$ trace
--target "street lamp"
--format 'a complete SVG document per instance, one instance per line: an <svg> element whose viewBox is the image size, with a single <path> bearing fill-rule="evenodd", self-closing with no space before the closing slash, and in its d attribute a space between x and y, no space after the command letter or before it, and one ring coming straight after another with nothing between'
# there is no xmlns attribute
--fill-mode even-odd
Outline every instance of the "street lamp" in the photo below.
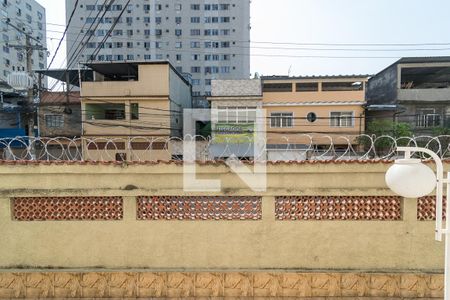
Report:
<svg viewBox="0 0 450 300"><path fill-rule="evenodd" d="M448 178L444 179L443 166L442 162L438 155L429 149L414 147L398 147L396 151L405 153L405 157L401 159L396 160L394 165L389 168L385 176L387 186L395 193L406 198L418 198L430 194L436 187L436 209L435 240L442 241L443 234L446 236L445 240L444 297L445 300L450 300L450 239L449 234L450 206L446 210L446 225L444 230L442 226L443 186L447 183L447 199L450 199L450 172L446 174ZM415 152L422 152L432 157L436 164L436 174L428 167L422 163L420 159L411 158L411 154Z"/></svg>

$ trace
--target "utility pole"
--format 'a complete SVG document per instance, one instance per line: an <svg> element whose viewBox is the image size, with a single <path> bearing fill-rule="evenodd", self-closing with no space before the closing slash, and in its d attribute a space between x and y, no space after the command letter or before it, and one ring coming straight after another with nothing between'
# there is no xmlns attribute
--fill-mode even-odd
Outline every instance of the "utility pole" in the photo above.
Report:
<svg viewBox="0 0 450 300"><path fill-rule="evenodd" d="M35 136L34 131L34 121L36 112L34 106L34 75L32 69L32 56L34 51L43 51L48 50L40 44L41 42L26 32L24 28L20 28L12 24L8 18L6 24L17 30L19 32L24 34L26 38L26 42L25 45L14 45L8 44L7 46L14 48L18 50L24 50L26 54L26 64L27 70L26 70L32 81L29 88L28 86L27 99L27 108L28 108L26 120L26 124L28 124L28 135L30 138ZM33 40L39 43L33 46L31 42Z"/></svg>

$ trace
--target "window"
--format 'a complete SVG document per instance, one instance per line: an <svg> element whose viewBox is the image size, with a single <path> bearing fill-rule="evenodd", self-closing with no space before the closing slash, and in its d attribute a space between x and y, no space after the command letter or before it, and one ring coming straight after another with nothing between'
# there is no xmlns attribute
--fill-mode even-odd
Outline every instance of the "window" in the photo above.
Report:
<svg viewBox="0 0 450 300"><path fill-rule="evenodd" d="M139 104L137 103L131 103L130 106L130 119L133 120L138 120L139 118Z"/></svg>
<svg viewBox="0 0 450 300"><path fill-rule="evenodd" d="M272 128L292 128L293 126L293 113L291 112L284 112L280 113L271 113L270 122Z"/></svg>
<svg viewBox="0 0 450 300"><path fill-rule="evenodd" d="M125 119L125 104L86 104L86 120L121 120Z"/></svg>
<svg viewBox="0 0 450 300"><path fill-rule="evenodd" d="M94 6L96 5L86 5L86 10L89 11L94 11L96 7Z"/></svg>
<svg viewBox="0 0 450 300"><path fill-rule="evenodd" d="M146 14L147 13L150 11L150 7L152 7L148 4L144 4L143 7L144 10Z"/></svg>
<svg viewBox="0 0 450 300"><path fill-rule="evenodd" d="M323 82L322 85L322 91L352 91L363 90L363 86L362 82Z"/></svg>
<svg viewBox="0 0 450 300"><path fill-rule="evenodd" d="M182 60L182 55L180 54L176 54L176 61L179 62Z"/></svg>
<svg viewBox="0 0 450 300"><path fill-rule="evenodd" d="M181 24L182 22L182 17L175 17L175 23L177 24Z"/></svg>
<svg viewBox="0 0 450 300"><path fill-rule="evenodd" d="M182 9L182 4L177 3L176 5L175 3L175 10L177 11L181 11Z"/></svg>
<svg viewBox="0 0 450 300"><path fill-rule="evenodd" d="M228 107L218 106L218 123L228 123L235 124L242 123L240 124L255 123L256 121L256 107Z"/></svg>
<svg viewBox="0 0 450 300"><path fill-rule="evenodd" d="M182 30L180 29L175 29L175 35L177 36L181 36L182 34Z"/></svg>
<svg viewBox="0 0 450 300"><path fill-rule="evenodd" d="M200 85L200 79L192 79L192 83L193 87L195 85Z"/></svg>
<svg viewBox="0 0 450 300"><path fill-rule="evenodd" d="M46 127L51 128L62 128L64 125L64 116L62 115L45 115L45 121Z"/></svg>
<svg viewBox="0 0 450 300"><path fill-rule="evenodd" d="M156 4L155 7L156 12L157 11L161 11L162 9L162 5L160 4Z"/></svg>
<svg viewBox="0 0 450 300"><path fill-rule="evenodd" d="M193 66L192 68L191 66L191 73L200 73L201 71L201 67L197 66Z"/></svg>
<svg viewBox="0 0 450 300"><path fill-rule="evenodd" d="M191 60L196 61L200 60L200 55L198 54L192 54L191 56Z"/></svg>
<svg viewBox="0 0 450 300"><path fill-rule="evenodd" d="M292 84L290 83L265 83L263 86L263 92L292 92Z"/></svg>
<svg viewBox="0 0 450 300"><path fill-rule="evenodd" d="M176 42L175 44L175 48L180 49L178 48L182 48L182 42Z"/></svg>
<svg viewBox="0 0 450 300"><path fill-rule="evenodd" d="M155 17L155 23L157 24L161 24L161 19L162 21L161 17Z"/></svg>
<svg viewBox="0 0 450 300"><path fill-rule="evenodd" d="M190 33L192 37L193 36L200 36L201 34L201 30L199 29L191 29Z"/></svg>
<svg viewBox="0 0 450 300"><path fill-rule="evenodd" d="M419 112L416 116L416 126L425 128L430 127L437 127L441 125L441 115L436 113L435 109L421 109L417 111Z"/></svg>
<svg viewBox="0 0 450 300"><path fill-rule="evenodd" d="M330 126L333 127L353 127L353 112L331 112L330 115Z"/></svg>
<svg viewBox="0 0 450 300"><path fill-rule="evenodd" d="M299 92L311 92L318 91L318 83L296 83L296 91Z"/></svg>
<svg viewBox="0 0 450 300"><path fill-rule="evenodd" d="M205 74L218 74L220 69L219 68L218 66L208 66L206 67L205 68Z"/></svg>
<svg viewBox="0 0 450 300"><path fill-rule="evenodd" d="M145 56L144 54L144 59L147 60L151 60L151 55L146 54Z"/></svg>
<svg viewBox="0 0 450 300"><path fill-rule="evenodd" d="M200 17L191 17L191 23L200 23Z"/></svg>
<svg viewBox="0 0 450 300"><path fill-rule="evenodd" d="M191 48L200 48L200 42L191 42Z"/></svg>

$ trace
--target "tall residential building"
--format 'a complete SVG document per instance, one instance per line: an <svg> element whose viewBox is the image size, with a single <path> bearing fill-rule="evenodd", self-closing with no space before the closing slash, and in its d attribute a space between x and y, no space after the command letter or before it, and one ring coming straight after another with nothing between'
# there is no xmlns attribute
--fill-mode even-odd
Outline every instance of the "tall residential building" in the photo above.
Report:
<svg viewBox="0 0 450 300"><path fill-rule="evenodd" d="M6 81L10 72L19 71L26 71L26 51L23 49L17 49L12 46L25 46L26 40L25 35L12 27L7 25L7 19L13 25L23 30L36 39L32 41L33 45L37 44L37 40L41 41L42 46L46 47L46 21L45 8L33 0L2 0L0 5L1 15L1 21L0 25L1 31L1 35L0 68L0 80ZM33 69L43 69L47 67L47 56L45 51L36 51L33 51L32 61Z"/></svg>
<svg viewBox="0 0 450 300"><path fill-rule="evenodd" d="M126 7L127 0L105 1L80 0L76 9L69 28L67 39L67 49L68 60L73 62L72 67L78 62L95 61L130 61L169 60L179 73L188 73L192 74L193 96L206 96L211 94L211 79L249 79L250 68L250 0L134 0ZM66 0L67 21L74 10L75 0ZM107 39L108 31L116 23L114 28Z"/></svg>

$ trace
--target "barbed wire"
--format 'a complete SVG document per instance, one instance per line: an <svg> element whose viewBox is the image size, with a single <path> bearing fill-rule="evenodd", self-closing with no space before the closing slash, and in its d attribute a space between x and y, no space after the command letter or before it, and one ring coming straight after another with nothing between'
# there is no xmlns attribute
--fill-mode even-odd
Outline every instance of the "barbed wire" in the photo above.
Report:
<svg viewBox="0 0 450 300"><path fill-rule="evenodd" d="M400 146L422 147L432 150L443 159L450 158L450 135L401 137L365 135L337 135L315 134L311 133L261 138L257 138L253 136L227 137L223 135L212 138L207 138L200 136L187 136L183 138L151 137L146 136L126 137L84 137L78 138L56 137L49 138L45 137L32 138L28 137L0 138L0 160L27 161L127 161L133 162L183 160L185 142L195 142L195 159L199 161L210 161L223 160L234 156L242 160L277 161L315 161L332 160L336 161L349 160L388 160L397 158L396 148ZM426 159L429 157L416 154L418 158Z"/></svg>

